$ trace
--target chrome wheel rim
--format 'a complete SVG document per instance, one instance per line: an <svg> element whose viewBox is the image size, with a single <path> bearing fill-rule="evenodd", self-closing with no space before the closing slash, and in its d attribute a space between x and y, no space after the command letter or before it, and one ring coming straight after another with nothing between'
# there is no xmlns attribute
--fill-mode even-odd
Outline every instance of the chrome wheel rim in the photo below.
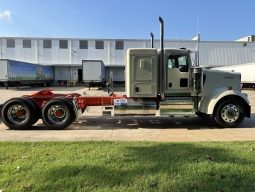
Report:
<svg viewBox="0 0 255 192"><path fill-rule="evenodd" d="M18 105L14 105L9 108L7 112L8 119L13 123L16 124L22 124L28 117L28 112L27 108L22 105L16 104Z"/></svg>
<svg viewBox="0 0 255 192"><path fill-rule="evenodd" d="M235 105L233 104L229 104L227 105L226 105L222 108L221 113L221 117L225 122L229 123L234 122L239 118L240 114L239 108Z"/></svg>
<svg viewBox="0 0 255 192"><path fill-rule="evenodd" d="M49 119L51 123L57 124L61 124L62 122L66 120L67 114L67 112L65 108L60 105L55 105L50 107L47 114Z"/></svg>

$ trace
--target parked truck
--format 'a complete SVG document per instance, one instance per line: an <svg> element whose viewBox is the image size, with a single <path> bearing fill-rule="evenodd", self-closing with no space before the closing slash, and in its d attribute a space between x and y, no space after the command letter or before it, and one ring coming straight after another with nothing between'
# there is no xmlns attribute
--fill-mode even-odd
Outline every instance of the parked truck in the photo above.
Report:
<svg viewBox="0 0 255 192"><path fill-rule="evenodd" d="M126 75L126 95L116 95L112 93L108 96L81 96L75 93L65 94L57 94L49 90L43 90L34 94L8 100L2 105L1 116L5 125L11 129L27 129L33 125L40 117L49 129L63 129L70 125L73 121L78 120L80 116L88 106L106 106L113 116L163 116L167 117L186 116L198 116L202 118L211 118L219 127L235 127L241 124L245 117L250 117L251 109L247 94L241 93L240 73L222 71L210 69L204 69L198 66L193 66L191 60L191 51L183 49L172 49L164 48L164 23L162 17L159 18L161 31L160 44L160 49L153 48L129 49L127 51L126 67L125 71Z"/></svg>
<svg viewBox="0 0 255 192"><path fill-rule="evenodd" d="M106 82L105 75L105 66L103 62L104 61L98 60L83 60L82 62L83 78L83 82L86 83L89 87L95 86L104 87Z"/></svg>
<svg viewBox="0 0 255 192"><path fill-rule="evenodd" d="M255 68L255 63L248 63L246 64L235 65L229 66L225 66L214 68L216 69L226 71L230 71L237 72L241 73L241 83L243 88L255 88L255 72L254 74Z"/></svg>
<svg viewBox="0 0 255 192"><path fill-rule="evenodd" d="M51 66L47 66L35 64L28 63L24 62L5 59L1 59L0 62L0 68L1 66L0 75L0 83L8 89L9 86L14 86L18 87L24 85L49 85L53 83L53 69Z"/></svg>

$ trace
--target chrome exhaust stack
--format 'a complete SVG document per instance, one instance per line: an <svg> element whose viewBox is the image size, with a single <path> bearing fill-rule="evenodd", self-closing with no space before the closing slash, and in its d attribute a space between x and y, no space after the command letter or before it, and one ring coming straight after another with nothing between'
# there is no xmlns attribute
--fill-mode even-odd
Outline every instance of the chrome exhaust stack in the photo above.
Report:
<svg viewBox="0 0 255 192"><path fill-rule="evenodd" d="M165 82L165 78L164 61L164 21L161 16L160 18L159 16L160 28L160 51L159 68L159 92L161 96L161 99L164 99L164 92Z"/></svg>
<svg viewBox="0 0 255 192"><path fill-rule="evenodd" d="M150 35L151 37L151 48L154 48L154 35L151 31Z"/></svg>

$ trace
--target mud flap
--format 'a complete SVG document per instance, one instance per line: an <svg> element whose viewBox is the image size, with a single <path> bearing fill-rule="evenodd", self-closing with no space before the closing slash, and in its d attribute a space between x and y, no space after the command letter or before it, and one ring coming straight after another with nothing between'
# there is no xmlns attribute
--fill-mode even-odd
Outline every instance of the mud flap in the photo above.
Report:
<svg viewBox="0 0 255 192"><path fill-rule="evenodd" d="M79 108L77 106L75 100L72 101L74 107L74 111L76 115L76 118L75 116L74 122L78 122L81 117L82 117L83 111Z"/></svg>

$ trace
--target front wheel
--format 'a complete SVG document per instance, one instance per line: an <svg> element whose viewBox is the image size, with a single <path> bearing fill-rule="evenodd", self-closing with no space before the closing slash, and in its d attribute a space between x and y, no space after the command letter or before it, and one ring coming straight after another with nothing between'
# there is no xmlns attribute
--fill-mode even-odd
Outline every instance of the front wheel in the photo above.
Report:
<svg viewBox="0 0 255 192"><path fill-rule="evenodd" d="M75 117L75 115L71 101L68 100L64 98L56 98L51 100L43 107L42 112L42 117L43 121L48 128L53 129L63 129L67 127L74 121Z"/></svg>
<svg viewBox="0 0 255 192"><path fill-rule="evenodd" d="M217 124L221 127L228 128L232 127L236 127L240 125L243 122L244 118L243 107L238 101L234 100L224 100L226 101L222 101L217 107L214 115L214 119Z"/></svg>

